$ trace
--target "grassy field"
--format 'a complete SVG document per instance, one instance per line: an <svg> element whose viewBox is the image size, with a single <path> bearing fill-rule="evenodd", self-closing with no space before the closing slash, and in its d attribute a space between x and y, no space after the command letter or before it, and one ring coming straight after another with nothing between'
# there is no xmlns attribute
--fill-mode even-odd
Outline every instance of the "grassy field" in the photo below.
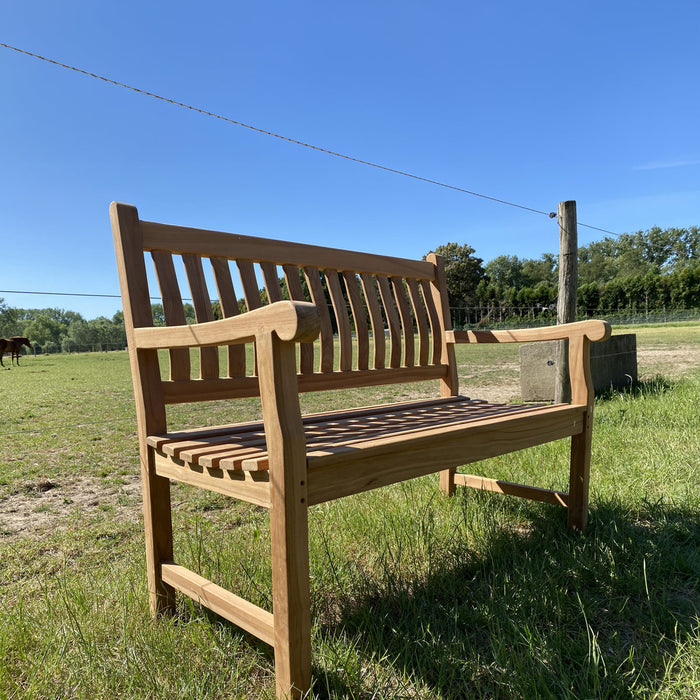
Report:
<svg viewBox="0 0 700 700"><path fill-rule="evenodd" d="M483 492L460 490L453 500L439 495L435 476L313 507L310 512L314 698L457 699L478 698L700 698L700 324L629 329L637 333L641 382L636 388L597 399L590 523L584 536L567 535L564 510ZM148 615L133 398L126 353L23 357L21 367L0 372L2 460L0 472L0 698L274 698L273 662L270 649L182 597L176 618L152 621ZM258 603L269 607L271 597L267 516L264 510L178 485L174 489L177 560ZM460 381L466 394L507 399L517 394L518 348L460 348ZM509 480L565 489L567 442L562 441L472 467ZM260 415L256 400L172 409L173 427L251 419ZM411 397L434 387L411 386L303 398L305 411Z"/></svg>

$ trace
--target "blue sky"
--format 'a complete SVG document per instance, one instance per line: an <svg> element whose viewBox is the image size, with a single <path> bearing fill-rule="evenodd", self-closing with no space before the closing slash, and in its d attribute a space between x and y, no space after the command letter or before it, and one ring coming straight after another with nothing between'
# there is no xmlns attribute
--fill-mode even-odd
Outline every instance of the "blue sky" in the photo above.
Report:
<svg viewBox="0 0 700 700"><path fill-rule="evenodd" d="M0 4L0 42L263 129L350 156L547 212L556 210L558 201L576 199L580 222L621 233L653 227L700 225L700 69L698 51L700 4L694 0L581 2L504 0L500 2L382 0L345 2L156 2L124 0L3 0ZM338 158L160 101L0 47L0 128L3 135L0 164L0 289L95 294L119 293L107 209L112 199L135 204L144 218L415 258L450 240L471 245L485 262L501 254L535 257L559 250L556 220ZM88 318L115 313L119 300L0 293L9 306L72 308ZM602 232L580 227L580 245L606 236Z"/></svg>

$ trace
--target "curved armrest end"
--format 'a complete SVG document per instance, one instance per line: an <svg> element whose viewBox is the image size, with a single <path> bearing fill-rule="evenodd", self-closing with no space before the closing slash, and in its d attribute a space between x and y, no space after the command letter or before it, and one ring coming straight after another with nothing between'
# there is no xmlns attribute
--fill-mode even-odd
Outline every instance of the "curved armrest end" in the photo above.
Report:
<svg viewBox="0 0 700 700"><path fill-rule="evenodd" d="M309 302L291 301L281 301L272 303L269 307L271 315L275 311L275 316L279 315L279 319L270 319L269 324L270 328L275 331L280 339L284 341L305 342L312 342L320 335L320 315L315 304Z"/></svg>
<svg viewBox="0 0 700 700"><path fill-rule="evenodd" d="M601 320L591 320L586 322L587 326L586 335L590 340L595 342L609 339L611 335L611 326L607 321Z"/></svg>

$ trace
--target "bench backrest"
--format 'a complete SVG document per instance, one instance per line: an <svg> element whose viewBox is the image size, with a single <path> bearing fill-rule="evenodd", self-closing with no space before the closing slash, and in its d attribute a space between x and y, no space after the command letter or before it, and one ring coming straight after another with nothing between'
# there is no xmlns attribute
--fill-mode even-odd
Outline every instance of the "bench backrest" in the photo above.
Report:
<svg viewBox="0 0 700 700"><path fill-rule="evenodd" d="M286 298L315 303L321 316L320 341L302 344L299 355L299 390L304 391L441 379L443 395L458 391L454 355L445 338L450 325L442 259L434 255L419 261L142 221L134 207L113 203L111 211L127 328L153 326L151 304L161 302L166 325L186 324L185 303L191 301L197 323L215 320L215 300L224 318ZM152 392L158 380L165 404L259 395L254 366L242 345L227 346L224 362L217 347L170 350L168 379L149 379ZM144 368L132 367L144 382ZM191 356L199 352L199 371ZM148 363L158 364L151 353Z"/></svg>

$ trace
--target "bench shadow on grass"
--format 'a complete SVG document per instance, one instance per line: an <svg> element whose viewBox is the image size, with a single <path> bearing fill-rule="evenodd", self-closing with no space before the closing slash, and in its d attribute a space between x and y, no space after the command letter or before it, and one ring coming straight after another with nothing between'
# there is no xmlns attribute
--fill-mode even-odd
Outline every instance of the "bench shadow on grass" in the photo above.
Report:
<svg viewBox="0 0 700 700"><path fill-rule="evenodd" d="M678 385L679 381L658 374L646 379L636 381L620 388L611 388L604 390L596 390L596 400L608 401L612 400L622 395L634 397L647 396L654 396L661 395L671 390Z"/></svg>
<svg viewBox="0 0 700 700"><path fill-rule="evenodd" d="M585 536L566 534L559 509L528 504L525 509L504 498L502 507L530 524L527 530L492 531L475 546L456 542L448 562L421 582L410 585L398 580L368 588L358 599L341 610L339 620L321 629L322 646L353 644L358 658L356 675L346 667L328 670L314 668L314 698L378 698L435 697L443 699L541 697L625 697L658 688L666 669L687 639L696 634L700 602L697 583L700 576L700 527L697 510L663 502L644 503L634 508L613 501L597 502ZM500 498L489 494L478 494L486 498Z"/></svg>

